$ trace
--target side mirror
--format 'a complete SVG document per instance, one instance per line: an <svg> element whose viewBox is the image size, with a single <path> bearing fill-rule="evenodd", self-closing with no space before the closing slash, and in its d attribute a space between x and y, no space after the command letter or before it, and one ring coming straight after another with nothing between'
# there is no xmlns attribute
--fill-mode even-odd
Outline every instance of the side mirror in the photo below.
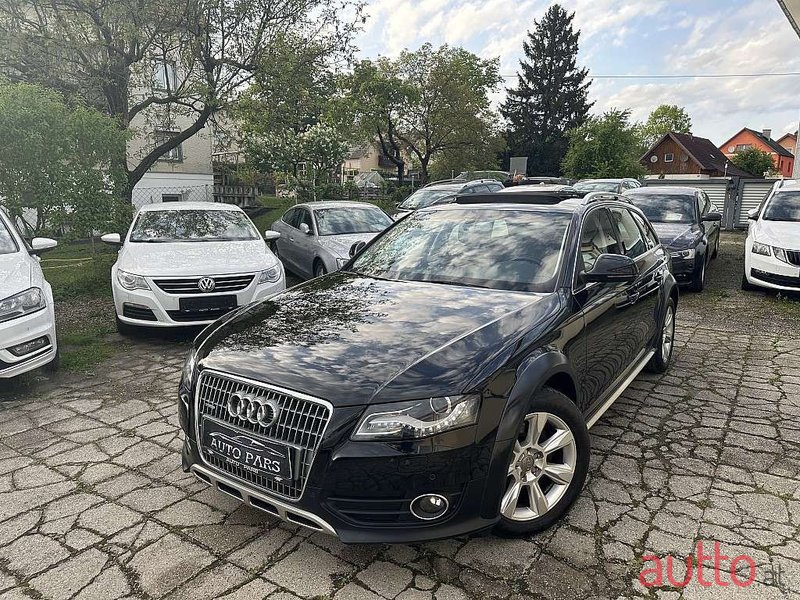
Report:
<svg viewBox="0 0 800 600"><path fill-rule="evenodd" d="M117 247L121 247L123 244L121 240L120 234L116 233L108 233L110 234L105 234L101 236L101 241L109 245Z"/></svg>
<svg viewBox="0 0 800 600"><path fill-rule="evenodd" d="M366 242L362 241L357 241L351 245L349 251L349 255L351 258L361 251L366 245Z"/></svg>
<svg viewBox="0 0 800 600"><path fill-rule="evenodd" d="M57 241L50 238L45 238L37 237L32 239L31 244L31 254L38 255L54 248L58 245Z"/></svg>
<svg viewBox="0 0 800 600"><path fill-rule="evenodd" d="M264 233L264 237L265 241L272 241L276 240L281 237L279 232L271 230L266 230Z"/></svg>
<svg viewBox="0 0 800 600"><path fill-rule="evenodd" d="M302 223L299 225L299 229L303 234L307 235L311 235L311 231L309 227L306 223Z"/></svg>
<svg viewBox="0 0 800 600"><path fill-rule="evenodd" d="M718 212L710 212L700 218L704 222L718 222L722 220L722 215Z"/></svg>
<svg viewBox="0 0 800 600"><path fill-rule="evenodd" d="M627 256L616 254L602 254L597 259L592 269L584 275L587 282L616 283L632 282L639 275L639 270L634 260Z"/></svg>
<svg viewBox="0 0 800 600"><path fill-rule="evenodd" d="M759 216L759 210L760 209L756 208L755 209L751 209L747 214L748 215L748 219L753 220L757 220Z"/></svg>

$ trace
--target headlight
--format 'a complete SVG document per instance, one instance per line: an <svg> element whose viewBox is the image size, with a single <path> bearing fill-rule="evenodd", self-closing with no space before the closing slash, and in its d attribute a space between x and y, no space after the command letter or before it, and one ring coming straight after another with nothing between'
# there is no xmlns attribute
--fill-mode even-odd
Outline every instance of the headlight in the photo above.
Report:
<svg viewBox="0 0 800 600"><path fill-rule="evenodd" d="M791 264L787 256L785 249L776 247L771 247L775 257L779 260L788 264Z"/></svg>
<svg viewBox="0 0 800 600"><path fill-rule="evenodd" d="M37 287L32 287L22 292L4 299L0 303L0 322L11 320L42 309L46 306L46 301L45 296L41 289Z"/></svg>
<svg viewBox="0 0 800 600"><path fill-rule="evenodd" d="M696 253L696 249L693 248L684 250L671 252L671 257L676 258L690 260L695 258Z"/></svg>
<svg viewBox="0 0 800 600"><path fill-rule="evenodd" d="M337 269L341 269L349 260L350 259L344 258L338 258L337 256L336 261L337 265Z"/></svg>
<svg viewBox="0 0 800 600"><path fill-rule="evenodd" d="M352 436L352 440L374 440L397 441L422 438L477 423L480 404L480 396L476 395L441 397L417 401L395 403L372 406L368 409Z"/></svg>
<svg viewBox="0 0 800 600"><path fill-rule="evenodd" d="M766 256L771 256L770 246L759 242L754 241L751 249L753 253Z"/></svg>
<svg viewBox="0 0 800 600"><path fill-rule="evenodd" d="M258 284L273 283L279 281L281 277L281 269L279 264L276 264L275 266L269 269L262 271L259 276Z"/></svg>
<svg viewBox="0 0 800 600"><path fill-rule="evenodd" d="M135 290L140 289L145 290L149 290L150 288L147 282L143 276L137 275L118 269L117 272L117 279L122 287L128 290Z"/></svg>

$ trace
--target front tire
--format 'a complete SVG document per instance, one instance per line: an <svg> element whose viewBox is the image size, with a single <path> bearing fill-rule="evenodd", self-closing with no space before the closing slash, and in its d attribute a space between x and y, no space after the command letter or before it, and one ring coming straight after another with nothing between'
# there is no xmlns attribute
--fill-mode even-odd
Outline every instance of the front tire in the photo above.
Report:
<svg viewBox="0 0 800 600"><path fill-rule="evenodd" d="M711 256L712 259L716 259L718 257L719 251L720 241L720 237L721 236L717 235L713 252Z"/></svg>
<svg viewBox="0 0 800 600"><path fill-rule="evenodd" d="M706 269L706 256L701 256L702 260L700 268L695 272L692 276L691 282L689 286L690 291L699 293L703 291L705 283Z"/></svg>
<svg viewBox="0 0 800 600"><path fill-rule="evenodd" d="M587 476L590 453L590 439L583 415L571 399L552 388L543 388L535 397L522 423L510 457L504 491L500 505L500 520L496 526L497 532L512 535L532 534L547 529L564 515L579 495Z"/></svg>
<svg viewBox="0 0 800 600"><path fill-rule="evenodd" d="M123 322L115 314L116 328L119 334L126 337L131 337L135 335L137 331L136 327Z"/></svg>
<svg viewBox="0 0 800 600"><path fill-rule="evenodd" d="M661 330L656 343L655 353L647 365L647 370L656 373L662 373L666 372L669 366L674 348L674 341L676 321L675 318L675 304L672 298L670 298L665 309L664 318L661 324Z"/></svg>
<svg viewBox="0 0 800 600"><path fill-rule="evenodd" d="M313 269L314 277L320 277L327 274L327 269L321 259L317 259L314 264Z"/></svg>
<svg viewBox="0 0 800 600"><path fill-rule="evenodd" d="M742 275L741 289L745 291L754 291L758 290L757 286L755 286L748 281L747 278L746 273Z"/></svg>

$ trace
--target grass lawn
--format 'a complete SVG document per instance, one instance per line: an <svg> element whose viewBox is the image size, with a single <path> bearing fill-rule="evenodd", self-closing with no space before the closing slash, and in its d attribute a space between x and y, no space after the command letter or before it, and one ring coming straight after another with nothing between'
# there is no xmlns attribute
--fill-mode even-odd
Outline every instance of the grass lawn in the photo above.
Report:
<svg viewBox="0 0 800 600"><path fill-rule="evenodd" d="M85 242L61 243L56 249L43 255L41 263L46 278L53 288L61 368L66 371L77 372L87 371L110 356L120 348L119 342L113 339L116 331L113 314L110 281L110 269L116 258L116 250L96 241L95 246Z"/></svg>

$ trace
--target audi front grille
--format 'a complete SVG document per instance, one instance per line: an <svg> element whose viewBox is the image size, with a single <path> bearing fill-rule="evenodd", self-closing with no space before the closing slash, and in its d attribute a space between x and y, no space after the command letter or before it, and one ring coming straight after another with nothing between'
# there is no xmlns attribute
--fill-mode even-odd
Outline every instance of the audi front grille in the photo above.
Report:
<svg viewBox="0 0 800 600"><path fill-rule="evenodd" d="M331 416L332 408L327 402L238 377L209 370L200 373L196 394L196 433L201 456L207 464L240 480L288 499L296 500L301 497L324 432ZM298 475L290 481L281 481L260 475L232 465L219 456L211 455L202 446L202 420L207 417L259 438L293 447L299 454L297 461ZM268 427L232 416L228 409L228 401L234 393L252 396L274 401L280 409L276 420Z"/></svg>
<svg viewBox="0 0 800 600"><path fill-rule="evenodd" d="M227 292L238 292L248 287L254 279L255 274L247 274L243 275L217 276L207 277L214 280L215 285L213 290L207 291L201 290L198 284L201 279L205 279L206 277L177 278L173 279L154 279L154 283L163 291L169 294L183 295L188 294L218 293Z"/></svg>

